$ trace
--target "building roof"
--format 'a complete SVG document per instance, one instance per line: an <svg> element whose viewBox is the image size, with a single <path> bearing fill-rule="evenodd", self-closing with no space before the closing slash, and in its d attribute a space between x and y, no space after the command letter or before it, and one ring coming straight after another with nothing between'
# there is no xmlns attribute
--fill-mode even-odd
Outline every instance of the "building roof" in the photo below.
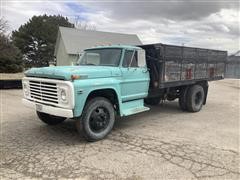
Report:
<svg viewBox="0 0 240 180"><path fill-rule="evenodd" d="M229 56L228 57L228 63L240 63L240 50L237 51L237 52Z"/></svg>
<svg viewBox="0 0 240 180"><path fill-rule="evenodd" d="M238 50L238 51L232 54L231 56L240 56L240 50Z"/></svg>
<svg viewBox="0 0 240 180"><path fill-rule="evenodd" d="M106 32L87 30L82 30L74 28L60 27L59 28L58 37L55 50L55 54L56 56L57 47L59 42L59 38L62 38L66 51L69 54L76 54L80 53L84 49L93 47L97 45L104 45L113 44L118 45L116 44L131 45L140 45L142 44L137 35L131 34L124 34L118 33Z"/></svg>

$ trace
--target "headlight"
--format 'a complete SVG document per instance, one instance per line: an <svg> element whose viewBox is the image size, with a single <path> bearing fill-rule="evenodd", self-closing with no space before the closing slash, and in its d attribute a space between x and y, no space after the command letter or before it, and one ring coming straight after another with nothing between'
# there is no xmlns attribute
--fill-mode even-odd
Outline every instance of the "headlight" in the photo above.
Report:
<svg viewBox="0 0 240 180"><path fill-rule="evenodd" d="M60 94L61 99L64 101L66 101L67 98L66 91L65 89L61 89Z"/></svg>
<svg viewBox="0 0 240 180"><path fill-rule="evenodd" d="M25 96L28 96L29 94L28 86L27 83L23 83L23 89Z"/></svg>

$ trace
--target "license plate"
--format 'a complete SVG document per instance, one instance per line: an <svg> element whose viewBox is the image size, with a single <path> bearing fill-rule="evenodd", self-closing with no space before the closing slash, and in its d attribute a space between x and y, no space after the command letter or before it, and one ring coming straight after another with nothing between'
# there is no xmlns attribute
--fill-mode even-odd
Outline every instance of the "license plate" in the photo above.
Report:
<svg viewBox="0 0 240 180"><path fill-rule="evenodd" d="M38 104L36 104L36 110L38 111L42 111L42 105Z"/></svg>

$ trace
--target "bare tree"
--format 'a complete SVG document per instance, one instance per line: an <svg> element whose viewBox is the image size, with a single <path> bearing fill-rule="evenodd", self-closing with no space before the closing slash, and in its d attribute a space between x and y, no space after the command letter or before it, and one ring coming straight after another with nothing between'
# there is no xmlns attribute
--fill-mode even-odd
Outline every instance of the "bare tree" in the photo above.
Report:
<svg viewBox="0 0 240 180"><path fill-rule="evenodd" d="M6 32L8 28L8 23L2 16L0 19L0 34L2 34L6 33Z"/></svg>
<svg viewBox="0 0 240 180"><path fill-rule="evenodd" d="M93 24L89 24L88 22L84 21L83 22L80 16L75 16L75 23L74 21L75 28L83 30L89 30L96 31L96 26Z"/></svg>

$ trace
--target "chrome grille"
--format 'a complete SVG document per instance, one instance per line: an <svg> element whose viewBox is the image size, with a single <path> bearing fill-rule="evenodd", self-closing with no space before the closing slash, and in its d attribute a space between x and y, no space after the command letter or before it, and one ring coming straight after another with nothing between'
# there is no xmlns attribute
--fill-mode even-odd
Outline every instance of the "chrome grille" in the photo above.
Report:
<svg viewBox="0 0 240 180"><path fill-rule="evenodd" d="M58 96L57 87L56 83L43 82L39 81L29 81L30 91L31 98L36 101L42 101L48 103L54 103L58 104Z"/></svg>

